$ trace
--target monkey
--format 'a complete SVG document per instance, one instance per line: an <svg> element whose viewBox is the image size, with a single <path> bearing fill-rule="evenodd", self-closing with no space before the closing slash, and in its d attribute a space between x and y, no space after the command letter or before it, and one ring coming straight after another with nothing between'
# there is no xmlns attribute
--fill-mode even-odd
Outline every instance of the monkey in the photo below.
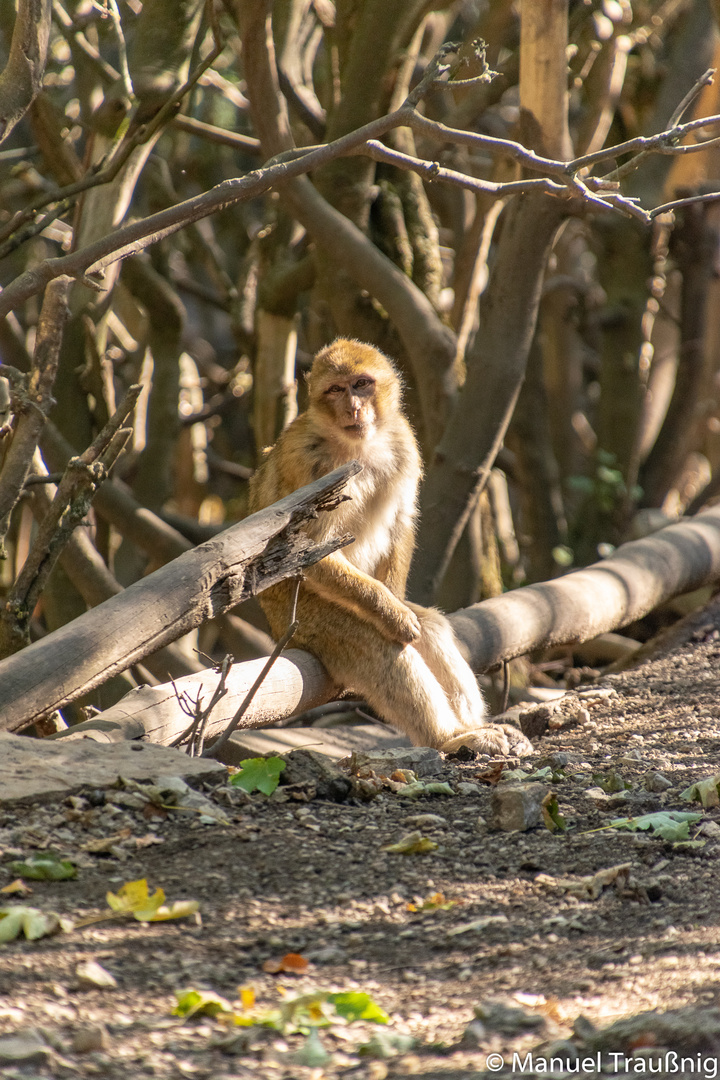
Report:
<svg viewBox="0 0 720 1080"><path fill-rule="evenodd" d="M335 684L363 697L379 715L409 736L413 743L451 752L464 745L488 755L528 754L534 751L527 739L513 726L487 723L485 704L473 672L462 655L448 620L437 609L421 607L404 599L406 582L415 545L419 485L423 470L417 440L402 408L402 383L394 364L374 346L340 337L317 354L307 377L309 405L279 436L274 446L268 449L250 483L250 511L258 511L355 458L363 468L345 487L350 498L330 514L322 514L304 528L315 542L346 531L355 541L306 570L296 598L298 627L292 644L315 654ZM276 641L288 627L295 584L285 580L258 595Z"/></svg>

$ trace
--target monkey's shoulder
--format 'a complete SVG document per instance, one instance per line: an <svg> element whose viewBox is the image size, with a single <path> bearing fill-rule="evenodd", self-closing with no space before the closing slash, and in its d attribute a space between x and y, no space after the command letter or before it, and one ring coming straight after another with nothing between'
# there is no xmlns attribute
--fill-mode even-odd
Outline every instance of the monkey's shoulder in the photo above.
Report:
<svg viewBox="0 0 720 1080"><path fill-rule="evenodd" d="M262 460L250 481L250 507L255 510L265 507L331 471L333 465L328 462L325 468L318 452L318 442L304 413L300 415L292 424L281 433L273 446L264 448Z"/></svg>

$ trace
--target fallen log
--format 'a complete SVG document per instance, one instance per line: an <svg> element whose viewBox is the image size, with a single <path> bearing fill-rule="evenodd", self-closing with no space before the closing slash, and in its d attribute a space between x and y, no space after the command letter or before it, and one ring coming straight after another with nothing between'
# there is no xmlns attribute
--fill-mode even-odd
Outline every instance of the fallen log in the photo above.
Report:
<svg viewBox="0 0 720 1080"><path fill-rule="evenodd" d="M720 580L720 507L714 507L687 521L672 525L647 538L622 545L609 558L557 580L521 588L451 615L452 626L474 669L477 673L538 648L590 640L598 635L627 625L674 597ZM109 710L71 729L70 737L88 736L103 741L142 738L169 744L188 726L188 717L179 706L177 693L186 693L193 702L199 693L207 703L218 681L218 674L206 672L179 679L173 684L135 689ZM238 726L238 730L260 727L328 701L336 690L317 660L307 652L290 649L278 659ZM263 666L263 659L235 665L226 682L228 693L217 703L206 729L207 739L219 735L244 699Z"/></svg>
<svg viewBox="0 0 720 1080"><path fill-rule="evenodd" d="M351 541L347 536L314 545L302 530L303 523L325 511L331 511L346 497L341 494L345 482L361 468L353 461L201 544L44 638L0 662L0 729L16 731L44 718L206 621L220 614L272 584L293 575Z"/></svg>

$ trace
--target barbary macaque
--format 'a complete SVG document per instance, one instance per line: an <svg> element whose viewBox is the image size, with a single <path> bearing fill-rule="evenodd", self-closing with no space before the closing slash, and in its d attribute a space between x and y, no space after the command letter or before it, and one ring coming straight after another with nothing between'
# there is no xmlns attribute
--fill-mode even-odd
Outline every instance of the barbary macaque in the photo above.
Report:
<svg viewBox="0 0 720 1080"><path fill-rule="evenodd" d="M513 726L486 723L486 708L473 672L459 651L450 624L440 612L404 600L406 581L414 548L418 487L423 470L415 436L402 410L400 378L391 362L373 346L340 338L317 354L308 378L309 406L280 436L251 480L250 507L255 512L356 458L363 470L349 481L344 491L351 497L330 514L322 514L306 528L316 542L341 533L351 533L355 541L307 570L298 595L294 647L307 649L320 660L335 683L363 697L381 717L408 735L414 743L451 751L463 744L484 754L531 754L532 744ZM289 625L295 584L287 580L262 592L259 597L274 636L279 639Z"/></svg>

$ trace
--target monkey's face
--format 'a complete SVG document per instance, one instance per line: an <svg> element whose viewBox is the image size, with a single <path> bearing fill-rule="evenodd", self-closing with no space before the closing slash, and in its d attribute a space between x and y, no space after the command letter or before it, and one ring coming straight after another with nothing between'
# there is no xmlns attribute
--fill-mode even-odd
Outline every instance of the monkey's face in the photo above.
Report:
<svg viewBox="0 0 720 1080"><path fill-rule="evenodd" d="M347 438L361 439L371 434L377 421L376 400L376 380L368 373L357 373L347 376L337 376L322 387L318 402L319 406L335 428L339 428Z"/></svg>

